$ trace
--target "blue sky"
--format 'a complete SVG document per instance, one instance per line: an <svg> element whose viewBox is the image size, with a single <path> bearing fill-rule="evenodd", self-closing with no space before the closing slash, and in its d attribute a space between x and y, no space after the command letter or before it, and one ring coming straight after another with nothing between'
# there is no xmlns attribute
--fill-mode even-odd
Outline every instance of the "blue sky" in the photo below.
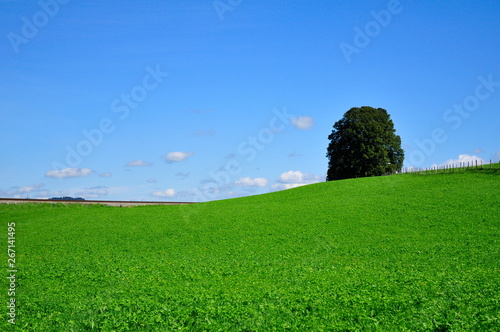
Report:
<svg viewBox="0 0 500 332"><path fill-rule="evenodd" d="M185 201L202 201L265 193L324 180L327 168L326 150L332 125L352 107L368 106L385 108L392 117L406 153L405 167L424 167L474 159L486 161L500 159L500 2L496 0L472 1L377 0L363 1L298 0L292 1L201 0L181 1L86 1L54 0L28 1L0 0L0 136L1 140L0 197L43 198L66 195L93 199Z"/></svg>

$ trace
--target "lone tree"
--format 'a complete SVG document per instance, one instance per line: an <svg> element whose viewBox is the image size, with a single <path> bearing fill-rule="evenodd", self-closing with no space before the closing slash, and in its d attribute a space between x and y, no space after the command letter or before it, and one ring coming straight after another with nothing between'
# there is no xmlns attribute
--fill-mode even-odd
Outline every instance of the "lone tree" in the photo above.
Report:
<svg viewBox="0 0 500 332"><path fill-rule="evenodd" d="M330 141L327 151L327 156L329 160L329 164L326 181L360 177L378 176L392 173L402 168L405 153L401 147L401 138L395 134L394 125L389 115L385 109L364 106L360 108L352 108L344 114L343 118L334 124L332 133L328 137Z"/></svg>

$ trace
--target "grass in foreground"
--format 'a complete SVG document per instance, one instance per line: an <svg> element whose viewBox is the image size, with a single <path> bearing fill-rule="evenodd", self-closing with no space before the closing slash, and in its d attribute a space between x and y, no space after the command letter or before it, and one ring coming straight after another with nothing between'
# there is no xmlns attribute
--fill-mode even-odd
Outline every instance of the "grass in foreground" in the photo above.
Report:
<svg viewBox="0 0 500 332"><path fill-rule="evenodd" d="M500 327L500 197L500 176L476 172L423 176L411 174L323 183L266 195L186 206L158 206L125 208L71 205L0 205L3 244L7 248L7 222L16 222L17 252L17 331L357 331L498 331ZM6 304L8 283L4 279L0 300ZM6 318L1 322L0 330L11 330Z"/></svg>

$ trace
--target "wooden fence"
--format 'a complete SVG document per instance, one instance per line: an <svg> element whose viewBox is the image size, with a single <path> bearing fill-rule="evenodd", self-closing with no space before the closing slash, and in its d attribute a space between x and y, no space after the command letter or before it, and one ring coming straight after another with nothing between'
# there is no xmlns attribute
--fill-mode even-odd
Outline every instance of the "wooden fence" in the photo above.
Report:
<svg viewBox="0 0 500 332"><path fill-rule="evenodd" d="M395 173L413 173L426 174L449 173L471 170L500 169L500 162L494 162L493 160L489 160L489 163L485 163L481 160L472 160L474 161L461 162L453 164L448 164L441 166L435 166L426 168L422 168L408 167L401 169L401 171Z"/></svg>

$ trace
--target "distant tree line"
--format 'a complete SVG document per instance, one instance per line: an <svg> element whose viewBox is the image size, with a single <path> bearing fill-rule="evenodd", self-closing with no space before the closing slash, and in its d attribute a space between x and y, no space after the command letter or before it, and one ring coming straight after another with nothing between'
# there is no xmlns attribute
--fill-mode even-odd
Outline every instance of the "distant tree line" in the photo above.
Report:
<svg viewBox="0 0 500 332"><path fill-rule="evenodd" d="M61 197L53 197L48 199L51 200L70 200L79 201L83 201L86 199L79 197L74 197L65 196Z"/></svg>

